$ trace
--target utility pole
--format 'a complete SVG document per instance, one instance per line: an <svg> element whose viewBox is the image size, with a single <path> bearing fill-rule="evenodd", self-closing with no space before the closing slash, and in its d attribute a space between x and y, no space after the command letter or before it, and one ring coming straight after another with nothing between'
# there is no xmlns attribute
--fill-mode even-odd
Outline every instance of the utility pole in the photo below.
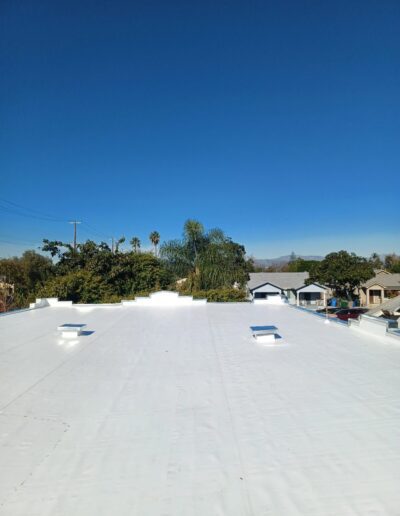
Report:
<svg viewBox="0 0 400 516"><path fill-rule="evenodd" d="M112 254L114 254L114 237L111 238L112 244Z"/></svg>
<svg viewBox="0 0 400 516"><path fill-rule="evenodd" d="M74 252L76 252L77 234L77 224L80 224L81 222L82 221L72 220L74 221L69 221L69 223L74 225L74 245L73 243Z"/></svg>

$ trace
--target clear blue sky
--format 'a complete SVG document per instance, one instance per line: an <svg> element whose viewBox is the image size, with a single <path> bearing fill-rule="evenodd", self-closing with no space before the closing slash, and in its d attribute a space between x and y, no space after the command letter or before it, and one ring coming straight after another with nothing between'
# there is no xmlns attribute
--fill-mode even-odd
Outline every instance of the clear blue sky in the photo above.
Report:
<svg viewBox="0 0 400 516"><path fill-rule="evenodd" d="M79 238L138 235L145 242L150 231L158 229L163 240L179 236L185 218L199 218L206 227L220 227L257 257L271 257L287 253L320 254L344 248L360 253L400 251L400 1L223 1L59 1L3 0L0 9L1 24L0 133L1 198L49 215L52 220L41 220L38 213L9 210L9 204L0 201L0 255L15 254L44 238L71 239L70 217L86 222L79 229Z"/></svg>

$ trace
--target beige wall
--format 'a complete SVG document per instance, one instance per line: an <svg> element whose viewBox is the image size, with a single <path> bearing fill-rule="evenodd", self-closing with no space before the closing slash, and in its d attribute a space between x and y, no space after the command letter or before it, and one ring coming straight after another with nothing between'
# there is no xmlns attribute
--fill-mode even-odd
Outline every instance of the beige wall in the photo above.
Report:
<svg viewBox="0 0 400 516"><path fill-rule="evenodd" d="M375 306L380 304L388 299L387 293L390 291L389 289L385 290L382 286L378 285L373 285L366 289L360 289L359 293L361 306ZM372 297L370 297L374 294L370 291L375 291L375 295Z"/></svg>

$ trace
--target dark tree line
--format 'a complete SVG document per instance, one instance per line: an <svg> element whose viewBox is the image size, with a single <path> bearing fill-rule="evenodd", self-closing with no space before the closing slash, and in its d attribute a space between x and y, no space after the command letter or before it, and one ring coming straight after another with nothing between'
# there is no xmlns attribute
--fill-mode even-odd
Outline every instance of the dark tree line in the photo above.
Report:
<svg viewBox="0 0 400 516"><path fill-rule="evenodd" d="M205 230L202 224L195 220L186 220L181 238L160 243L160 234L154 230L149 237L154 252L142 252L139 237L131 237L132 250L122 251L121 246L125 241L124 236L117 240L111 248L106 242L97 243L91 240L77 244L76 248L61 241L43 240L42 252L47 253L51 258L42 255L33 250L27 251L20 257L0 259L0 281L15 285L13 294L3 288L0 303L0 310L7 308L25 307L37 297L57 297L83 303L115 302L162 289L178 290L199 297L206 297L211 301L245 301L248 273L264 269L256 268L252 259L246 258L245 248L231 239L220 229ZM286 272L309 272L311 281L329 286L337 295L349 298L359 286L373 276L376 270L384 268L390 272L400 272L400 256L391 253L382 259L375 253L368 259L343 251L327 254L322 261L301 259L293 254L290 261L271 270Z"/></svg>
<svg viewBox="0 0 400 516"><path fill-rule="evenodd" d="M245 252L244 247L234 242L220 230L205 231L198 221L186 221L182 239L164 243L159 251L160 234L154 230L149 237L153 247L153 252L141 252L140 240L136 237L131 238L132 251L121 251L121 245L125 240L124 236L117 240L112 248L105 242L97 243L91 240L73 246L68 243L44 239L41 251L50 255L51 259L34 251L26 251L22 257L0 260L0 274L16 287L11 307L25 307L37 297L52 297L84 303L117 302L124 298L133 298L139 294L145 294L162 289L179 289L197 296L201 294L213 300L242 300L246 297L244 289L247 279Z"/></svg>

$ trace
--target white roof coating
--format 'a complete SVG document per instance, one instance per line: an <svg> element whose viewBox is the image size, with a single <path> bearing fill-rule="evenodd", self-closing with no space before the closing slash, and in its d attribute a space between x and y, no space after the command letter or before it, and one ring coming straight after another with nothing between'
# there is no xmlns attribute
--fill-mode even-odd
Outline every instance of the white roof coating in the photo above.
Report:
<svg viewBox="0 0 400 516"><path fill-rule="evenodd" d="M325 325L323 320L285 305L210 304L178 307L117 306L41 308L0 317L0 435L1 457L0 480L0 515L25 516L133 516L367 516L400 515L400 347L399 343L355 332L340 324ZM281 338L276 346L259 346L251 336L250 325L276 325ZM84 335L76 339L61 339L56 327L66 323L86 324Z"/></svg>

